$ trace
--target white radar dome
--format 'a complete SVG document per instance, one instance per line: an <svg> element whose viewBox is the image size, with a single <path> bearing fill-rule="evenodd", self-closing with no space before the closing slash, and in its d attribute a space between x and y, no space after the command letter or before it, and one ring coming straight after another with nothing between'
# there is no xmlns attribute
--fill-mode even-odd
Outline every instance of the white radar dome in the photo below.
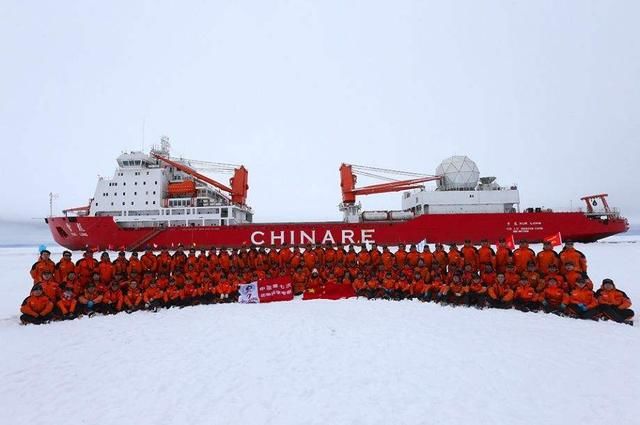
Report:
<svg viewBox="0 0 640 425"><path fill-rule="evenodd" d="M443 176L437 183L438 190L472 190L476 188L479 180L480 173L476 163L466 156L452 156L442 161L436 169L436 175Z"/></svg>

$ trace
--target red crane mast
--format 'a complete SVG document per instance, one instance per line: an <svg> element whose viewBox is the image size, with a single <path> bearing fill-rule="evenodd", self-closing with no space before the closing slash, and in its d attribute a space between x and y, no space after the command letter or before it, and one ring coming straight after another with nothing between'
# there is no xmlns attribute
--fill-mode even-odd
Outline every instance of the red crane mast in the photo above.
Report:
<svg viewBox="0 0 640 425"><path fill-rule="evenodd" d="M348 204L354 204L356 196L382 193L403 191L423 187L422 183L430 181L439 180L442 176L427 175L403 171L356 165L343 163L340 168L341 186L343 203ZM388 180L391 182L385 183L377 184L356 188L357 178L357 174ZM376 173L401 175L414 177L406 180L396 180Z"/></svg>

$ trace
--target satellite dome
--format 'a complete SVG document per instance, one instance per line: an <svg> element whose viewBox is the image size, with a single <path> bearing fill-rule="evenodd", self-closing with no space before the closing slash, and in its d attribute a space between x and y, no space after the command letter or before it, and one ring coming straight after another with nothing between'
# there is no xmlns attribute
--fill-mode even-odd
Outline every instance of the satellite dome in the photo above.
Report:
<svg viewBox="0 0 640 425"><path fill-rule="evenodd" d="M440 163L436 170L436 174L443 177L437 181L437 186L438 190L474 190L478 184L480 173L476 163L466 156L451 156Z"/></svg>

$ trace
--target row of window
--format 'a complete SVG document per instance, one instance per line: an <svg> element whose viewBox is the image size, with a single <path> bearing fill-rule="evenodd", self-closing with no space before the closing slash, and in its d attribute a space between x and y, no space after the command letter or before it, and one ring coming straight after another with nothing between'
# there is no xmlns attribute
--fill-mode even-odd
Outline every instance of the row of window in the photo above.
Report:
<svg viewBox="0 0 640 425"><path fill-rule="evenodd" d="M104 192L102 195L106 197L110 195L109 194L108 192ZM126 196L126 192L122 192L122 196ZM156 193L156 191L152 191L152 194L155 195ZM117 196L118 193L116 192L114 192L114 196ZM146 191L145 194L148 195L149 195L149 191ZM135 193L133 194L137 196L137 192L133 192Z"/></svg>
<svg viewBox="0 0 640 425"><path fill-rule="evenodd" d="M118 176L122 176L125 174L122 172L117 173ZM141 172L135 172L134 175L141 175ZM147 170L146 175L149 175L149 173Z"/></svg>
<svg viewBox="0 0 640 425"><path fill-rule="evenodd" d="M149 205L149 201L145 201L145 205ZM152 205L156 205L156 201L152 201ZM99 206L99 203L97 202L95 203L96 207ZM131 200L131 205L135 205L133 200L132 202ZM111 202L110 205L113 206L114 206L114 202ZM122 203L123 206L127 203L123 202Z"/></svg>
<svg viewBox="0 0 640 425"><path fill-rule="evenodd" d="M109 183L109 186L116 186L119 184L116 182L111 182L113 183ZM136 181L135 180L134 185L138 185L138 182ZM146 181L143 181L143 185L146 185ZM153 183L156 185L159 183L156 181ZM126 186L126 182L123 182L123 185Z"/></svg>

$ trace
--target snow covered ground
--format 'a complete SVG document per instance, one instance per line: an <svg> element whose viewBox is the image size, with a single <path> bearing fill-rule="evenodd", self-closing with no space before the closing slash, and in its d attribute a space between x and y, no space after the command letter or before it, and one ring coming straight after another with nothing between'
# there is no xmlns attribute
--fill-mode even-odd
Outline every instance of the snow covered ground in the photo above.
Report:
<svg viewBox="0 0 640 425"><path fill-rule="evenodd" d="M0 342L0 424L80 423L95 424L255 424L259 423L314 424L630 424L640 424L640 327L572 320L551 315L444 307L432 304L357 300L292 302L257 305L218 305L90 318L41 326L20 326L17 319L18 307L30 288L27 272L35 258L35 248L0 248ZM615 237L605 242L578 246L589 258L590 274L597 285L603 277L612 277L632 299L640 304L640 237Z"/></svg>

